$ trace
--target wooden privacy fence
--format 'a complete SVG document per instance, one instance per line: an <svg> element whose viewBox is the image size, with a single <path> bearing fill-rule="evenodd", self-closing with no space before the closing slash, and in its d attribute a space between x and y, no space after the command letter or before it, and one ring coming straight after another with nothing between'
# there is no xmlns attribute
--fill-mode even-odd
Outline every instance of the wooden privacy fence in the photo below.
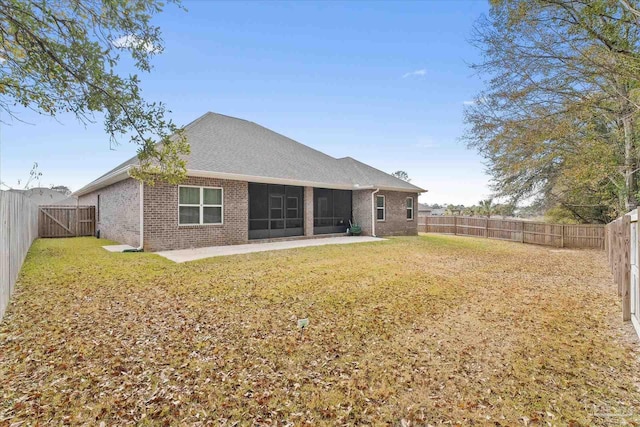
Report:
<svg viewBox="0 0 640 427"><path fill-rule="evenodd" d="M40 206L39 213L39 237L49 238L52 237L67 237L90 236L95 234L95 206Z"/></svg>
<svg viewBox="0 0 640 427"><path fill-rule="evenodd" d="M29 199L17 193L4 191L0 191L0 319L2 318L14 288L22 264L33 241L38 235L38 206Z"/></svg>
<svg viewBox="0 0 640 427"><path fill-rule="evenodd" d="M632 321L634 328L640 337L640 282L639 278L640 256L640 237L638 217L638 208L606 225L606 236L605 249L609 263L617 288L618 295L622 301L622 316L624 321Z"/></svg>
<svg viewBox="0 0 640 427"><path fill-rule="evenodd" d="M454 234L454 235L471 236L549 246L573 248L589 248L604 249L604 236L605 232L604 225L574 225L552 224L509 219L502 219L456 216L428 216L419 218L419 231L429 233Z"/></svg>

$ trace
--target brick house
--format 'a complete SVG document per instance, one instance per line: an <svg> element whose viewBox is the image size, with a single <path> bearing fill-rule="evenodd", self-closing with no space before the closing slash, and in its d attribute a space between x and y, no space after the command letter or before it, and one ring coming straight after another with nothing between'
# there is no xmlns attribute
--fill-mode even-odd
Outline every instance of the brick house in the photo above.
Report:
<svg viewBox="0 0 640 427"><path fill-rule="evenodd" d="M263 239L306 237L346 232L350 220L360 225L364 235L417 235L417 197L424 190L349 157L336 159L249 121L208 112L185 127L185 133L192 150L187 160L188 178L180 185L157 184L152 186L131 179L128 170L138 162L135 156L74 193L81 205L96 205L97 228L102 237L152 251L248 243Z"/></svg>

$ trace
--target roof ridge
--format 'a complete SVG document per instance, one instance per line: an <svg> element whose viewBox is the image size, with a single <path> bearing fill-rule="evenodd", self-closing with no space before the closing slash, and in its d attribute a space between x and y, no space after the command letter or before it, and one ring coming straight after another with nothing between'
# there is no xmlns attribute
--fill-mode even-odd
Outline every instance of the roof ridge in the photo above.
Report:
<svg viewBox="0 0 640 427"><path fill-rule="evenodd" d="M327 154L315 148L308 145L302 143L294 139L258 123L253 121L241 118L231 116L219 113L209 111L205 116L209 114L225 117L250 123L263 129L269 132L273 133L282 137L289 141L299 145L303 147L314 151L320 154L333 160L339 160L334 157Z"/></svg>
<svg viewBox="0 0 640 427"><path fill-rule="evenodd" d="M198 119L196 119L196 121L208 115L214 115L221 116L237 120L239 120L247 122L261 126L261 125L247 119L242 118L233 116L227 114L219 113L211 111L209 111L203 115Z"/></svg>

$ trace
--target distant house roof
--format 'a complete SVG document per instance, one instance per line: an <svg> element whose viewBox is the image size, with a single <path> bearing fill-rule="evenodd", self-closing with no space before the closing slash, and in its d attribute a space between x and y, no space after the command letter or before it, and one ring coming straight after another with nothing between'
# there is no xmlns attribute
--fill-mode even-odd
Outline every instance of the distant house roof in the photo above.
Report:
<svg viewBox="0 0 640 427"><path fill-rule="evenodd" d="M337 159L249 121L209 112L194 121L185 127L186 137L192 151L187 158L187 171L190 176L205 176L248 181L347 189L381 188L379 189L413 192L424 192L425 190L358 161L350 157ZM123 179L121 175L138 162L137 156L128 160L75 193L81 195Z"/></svg>
<svg viewBox="0 0 640 427"><path fill-rule="evenodd" d="M426 215L437 216L441 216L445 215L446 209L447 208L432 208L428 206L421 204L420 204L418 209L419 213L422 213Z"/></svg>
<svg viewBox="0 0 640 427"><path fill-rule="evenodd" d="M7 191L18 193L30 199L38 205L77 205L77 198L66 195L59 191L44 187L35 187L30 189L24 190L12 189Z"/></svg>

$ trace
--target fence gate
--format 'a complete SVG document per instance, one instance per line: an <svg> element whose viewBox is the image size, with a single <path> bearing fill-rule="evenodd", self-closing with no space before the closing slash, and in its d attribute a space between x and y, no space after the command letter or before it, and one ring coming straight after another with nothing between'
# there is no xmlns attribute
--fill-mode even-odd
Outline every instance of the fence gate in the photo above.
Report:
<svg viewBox="0 0 640 427"><path fill-rule="evenodd" d="M39 230L39 237L47 238L52 237L66 237L91 236L95 234L95 206L41 206L39 210L39 218L38 222Z"/></svg>

